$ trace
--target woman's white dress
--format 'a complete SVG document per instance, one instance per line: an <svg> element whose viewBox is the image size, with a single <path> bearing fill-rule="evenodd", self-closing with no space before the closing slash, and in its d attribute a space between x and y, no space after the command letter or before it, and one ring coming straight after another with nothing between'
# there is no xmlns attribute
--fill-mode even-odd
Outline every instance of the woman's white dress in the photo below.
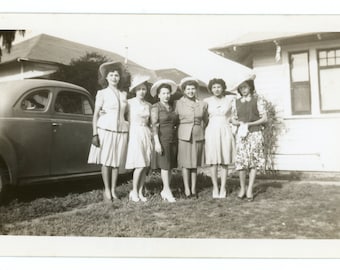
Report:
<svg viewBox="0 0 340 270"><path fill-rule="evenodd" d="M127 158L126 165L126 169L149 167L151 162L152 147L150 124L150 120L151 104L145 101L141 101L136 98L133 98L129 100L128 99L129 118L130 125Z"/></svg>
<svg viewBox="0 0 340 270"><path fill-rule="evenodd" d="M231 127L230 119L231 117L231 111L233 96L228 95L221 98L218 98L214 96L207 98L204 100L208 105L209 122L205 130L205 163L208 165L218 165L220 164L227 165L235 162L235 142Z"/></svg>
<svg viewBox="0 0 340 270"><path fill-rule="evenodd" d="M99 148L92 145L91 146L88 159L88 163L100 164L112 167L119 167L121 172L125 171L126 152L127 152L128 135L129 123L123 118L126 111L127 103L126 92L106 88L97 92L95 106L100 107L100 115L97 122L97 128L100 144Z"/></svg>

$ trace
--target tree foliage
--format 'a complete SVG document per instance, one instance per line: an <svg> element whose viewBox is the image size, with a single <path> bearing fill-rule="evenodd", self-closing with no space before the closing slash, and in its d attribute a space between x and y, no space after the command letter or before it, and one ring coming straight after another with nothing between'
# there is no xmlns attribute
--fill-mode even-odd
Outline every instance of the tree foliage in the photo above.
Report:
<svg viewBox="0 0 340 270"><path fill-rule="evenodd" d="M10 53L12 46L12 44L14 41L17 33L21 34L22 36L25 34L25 30L0 30L0 40L2 40L2 47L6 49L8 53ZM2 48L0 48L0 59L1 61L2 52Z"/></svg>
<svg viewBox="0 0 340 270"><path fill-rule="evenodd" d="M69 65L62 65L57 72L51 75L51 79L72 83L83 87L86 89L95 97L97 90L103 88L100 84L98 80L98 70L100 65L106 62L113 60L106 57L95 52L88 52L83 56L76 59L72 59ZM124 90L128 89L130 85L130 81L131 77L129 73L124 72L123 80L125 81L124 86Z"/></svg>

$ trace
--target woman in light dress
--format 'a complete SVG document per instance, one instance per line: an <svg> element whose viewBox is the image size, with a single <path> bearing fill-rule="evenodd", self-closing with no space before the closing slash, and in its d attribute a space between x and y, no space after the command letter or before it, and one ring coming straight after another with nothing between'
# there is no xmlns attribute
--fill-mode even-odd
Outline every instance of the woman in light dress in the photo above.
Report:
<svg viewBox="0 0 340 270"><path fill-rule="evenodd" d="M196 92L199 87L198 81L194 78L190 77L186 77L181 80L180 87L183 93L183 97L176 102L175 110L179 117L178 134L178 167L182 169L185 196L189 198L193 196L197 198L196 186L197 178L197 167L204 165L204 130L207 120L207 104L196 97Z"/></svg>
<svg viewBox="0 0 340 270"><path fill-rule="evenodd" d="M211 178L213 186L212 197L215 198L226 198L226 185L228 173L228 165L234 163L235 157L235 143L231 128L231 106L234 95L226 95L226 82L222 79L213 78L215 79L210 80L208 86L209 91L214 95L204 100L208 105L209 122L205 130L205 159L206 164L211 166ZM218 186L218 166L220 166L221 172L221 185L219 190Z"/></svg>
<svg viewBox="0 0 340 270"><path fill-rule="evenodd" d="M150 94L159 98L159 102L153 105L151 111L151 119L154 142L154 149L152 161L152 169L161 169L161 176L163 184L163 188L161 192L161 196L163 200L167 200L169 202L174 202L176 201L173 195L170 187L171 181L171 170L177 166L177 131L176 129L178 118L173 107L169 102L171 97L177 90L177 84L173 81L164 79L155 82L151 89Z"/></svg>
<svg viewBox="0 0 340 270"><path fill-rule="evenodd" d="M238 127L238 131L236 137L236 155L235 168L239 171L240 185L240 191L238 195L239 200L246 197L248 201L252 201L254 197L253 192L253 186L255 181L257 170L263 170L265 165L263 134L262 135L263 124L267 122L267 114L265 108L265 104L264 100L255 94L255 89L254 84L255 74L246 78L243 82L238 85L238 91L241 96L232 103L232 123ZM246 175L248 170L249 172L249 180L248 187L246 190Z"/></svg>
<svg viewBox="0 0 340 270"><path fill-rule="evenodd" d="M119 168L124 169L125 165L128 136L128 130L129 126L124 117L127 105L126 92L122 90L122 78L124 70L122 63L118 62L108 62L101 65L99 68L100 81L105 88L97 92L95 103L95 108L93 118L93 134L92 143L88 159L88 163L102 164L102 177L104 185L104 201L110 202L114 199L118 199L116 191L116 186L119 170Z"/></svg>
<svg viewBox="0 0 340 270"><path fill-rule="evenodd" d="M126 164L126 169L134 169L133 176L133 186L131 191L129 194L129 199L135 202L142 201L146 203L147 199L143 194L143 189L147 171L150 166L151 161L152 147L150 124L150 116L151 104L144 100L148 91L147 84L149 77L145 76L138 76L138 75L133 78L130 90L135 93L135 97L128 100L128 117L130 125L127 157Z"/></svg>

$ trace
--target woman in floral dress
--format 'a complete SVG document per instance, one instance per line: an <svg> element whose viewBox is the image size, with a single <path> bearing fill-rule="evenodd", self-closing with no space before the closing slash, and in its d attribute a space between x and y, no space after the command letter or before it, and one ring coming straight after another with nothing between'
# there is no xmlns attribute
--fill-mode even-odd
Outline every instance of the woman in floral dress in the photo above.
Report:
<svg viewBox="0 0 340 270"><path fill-rule="evenodd" d="M240 185L240 190L238 197L242 200L245 196L250 201L252 201L254 197L253 192L253 186L255 181L257 170L264 170L265 162L263 148L263 135L262 133L263 125L267 120L267 114L265 110L265 105L264 100L255 94L254 82L255 76L253 75L238 85L238 92L242 96L233 102L232 109L232 123L238 127L238 131L236 135L236 155L235 168L239 171ZM246 190L246 174L249 169L249 180L248 187Z"/></svg>

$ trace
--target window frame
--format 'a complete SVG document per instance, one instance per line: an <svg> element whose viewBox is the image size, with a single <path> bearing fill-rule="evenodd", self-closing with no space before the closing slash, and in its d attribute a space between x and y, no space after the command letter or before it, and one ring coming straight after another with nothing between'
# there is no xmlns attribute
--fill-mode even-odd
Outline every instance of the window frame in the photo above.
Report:
<svg viewBox="0 0 340 270"><path fill-rule="evenodd" d="M291 109L291 113L293 116L298 115L298 116L305 115L312 115L312 101L311 76L310 71L311 73L310 66L310 52L307 48L307 50L303 50L295 51L288 52L289 76L290 74L290 95ZM294 101L293 84L296 83L304 83L302 82L293 82L292 75L292 73L291 56L295 54L301 54L303 53L307 53L307 59L308 77L309 97L309 110L303 111L298 111L298 112L294 110Z"/></svg>
<svg viewBox="0 0 340 270"><path fill-rule="evenodd" d="M322 107L322 97L321 88L320 71L323 69L329 69L340 68L340 64L336 65L321 67L320 65L320 61L319 52L322 51L323 51L340 50L340 47L332 47L328 48L323 48L316 49L317 66L318 82L318 87L319 101L319 105L320 113L325 114L338 113L340 112L340 108L336 110L323 110Z"/></svg>

